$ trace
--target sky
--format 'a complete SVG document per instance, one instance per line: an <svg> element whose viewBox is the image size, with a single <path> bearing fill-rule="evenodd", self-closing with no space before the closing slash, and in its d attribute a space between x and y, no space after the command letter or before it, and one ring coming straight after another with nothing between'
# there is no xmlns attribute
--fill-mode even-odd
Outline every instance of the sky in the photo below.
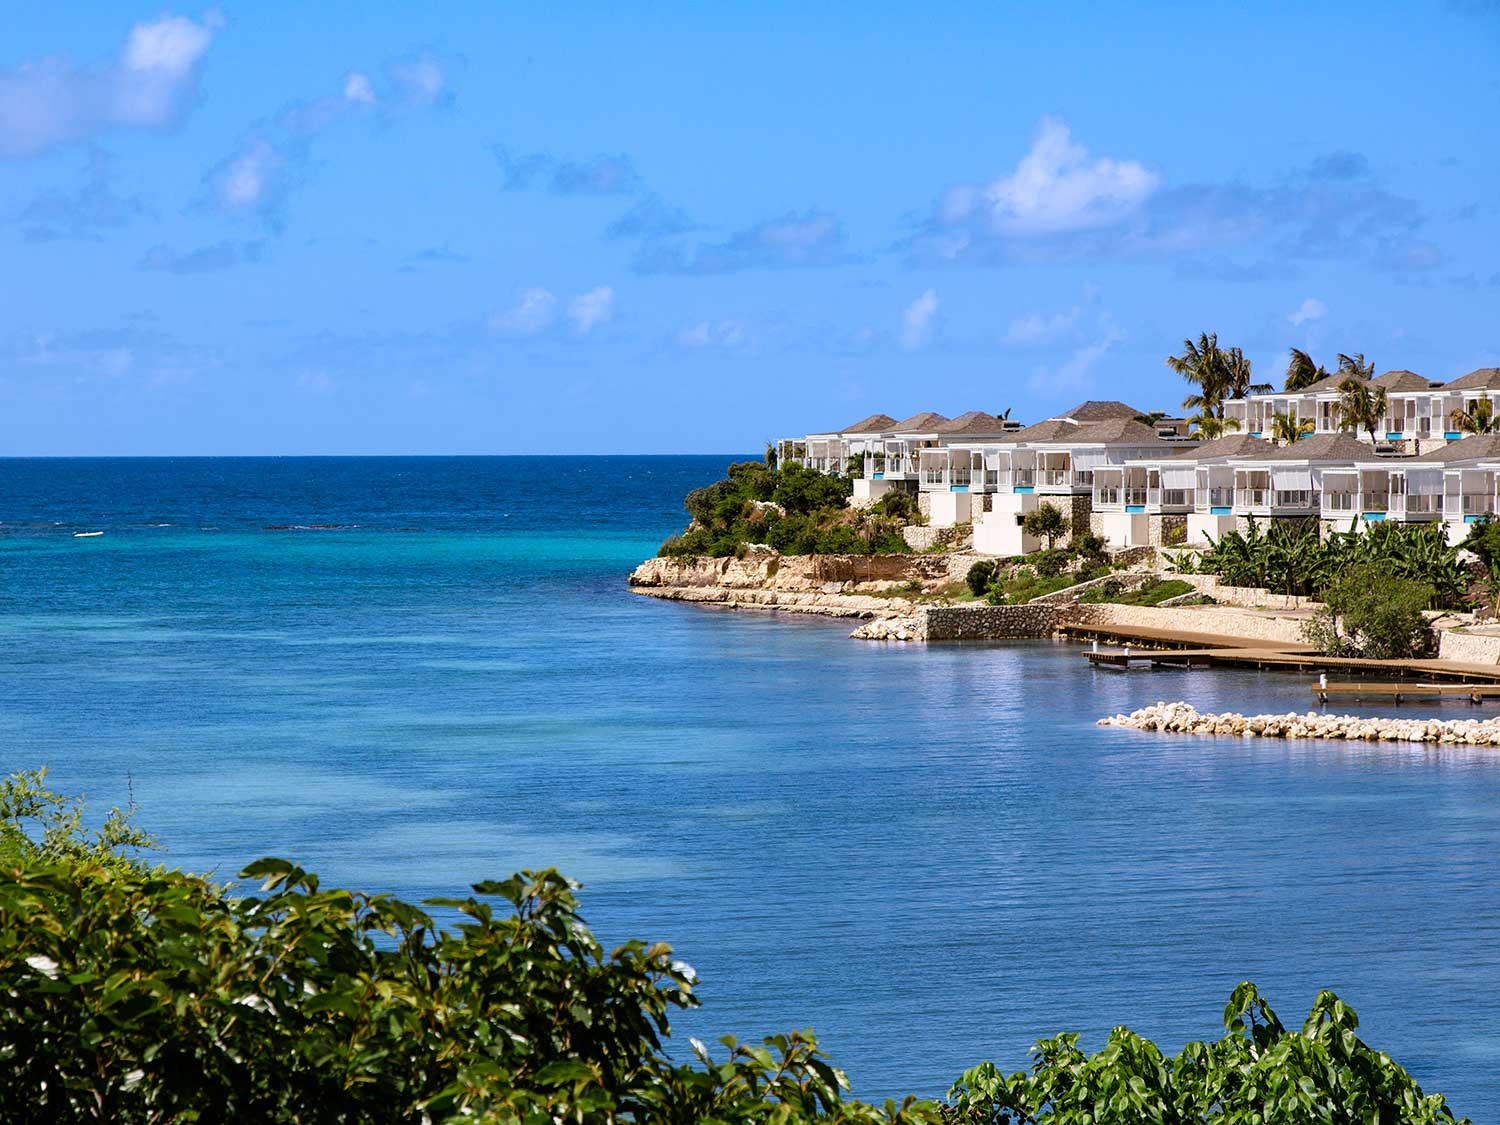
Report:
<svg viewBox="0 0 1500 1125"><path fill-rule="evenodd" d="M1500 361L1500 3L1481 0L1361 5L723 4L237 4L200 8L10 0L0 43L0 455L753 452L774 437L842 427L870 413L1003 411L1032 422L1085 398L1121 398L1144 409L1176 409L1186 388L1163 361L1201 331L1246 350L1259 380L1280 383L1291 346L1332 367L1340 350L1445 380Z"/></svg>

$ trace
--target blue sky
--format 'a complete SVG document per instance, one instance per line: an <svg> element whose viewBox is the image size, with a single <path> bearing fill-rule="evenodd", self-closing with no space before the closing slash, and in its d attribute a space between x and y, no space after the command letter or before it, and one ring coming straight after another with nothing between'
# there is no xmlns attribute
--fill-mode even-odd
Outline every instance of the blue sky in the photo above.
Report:
<svg viewBox="0 0 1500 1125"><path fill-rule="evenodd" d="M1172 408L1184 392L1162 358L1204 329L1246 349L1261 379L1279 380L1291 345L1331 366L1338 350L1445 379L1500 360L1500 7L1492 3L1231 6L498 4L161 7L121 3L8 5L0 74L0 454L714 452L758 449L764 438L843 425L873 411L1004 409L1029 422L1087 396Z"/></svg>

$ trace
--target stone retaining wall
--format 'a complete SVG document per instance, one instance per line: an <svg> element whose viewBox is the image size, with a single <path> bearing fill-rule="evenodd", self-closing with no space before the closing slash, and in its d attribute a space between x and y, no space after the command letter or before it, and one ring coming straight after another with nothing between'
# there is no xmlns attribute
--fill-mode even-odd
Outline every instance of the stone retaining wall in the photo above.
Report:
<svg viewBox="0 0 1500 1125"><path fill-rule="evenodd" d="M1500 664L1500 634L1474 633L1456 629L1439 630L1439 643L1438 658L1445 660L1466 663L1491 665Z"/></svg>
<svg viewBox="0 0 1500 1125"><path fill-rule="evenodd" d="M1058 610L1051 606L1027 604L1012 606L927 606L918 610L919 629L925 640L976 640L1050 637L1057 627Z"/></svg>
<svg viewBox="0 0 1500 1125"><path fill-rule="evenodd" d="M1166 577L1183 581L1194 587L1198 592L1212 597L1220 604L1246 608L1301 609L1319 606L1318 602L1312 598L1274 593L1262 588L1232 586L1223 584L1217 575L1168 573Z"/></svg>

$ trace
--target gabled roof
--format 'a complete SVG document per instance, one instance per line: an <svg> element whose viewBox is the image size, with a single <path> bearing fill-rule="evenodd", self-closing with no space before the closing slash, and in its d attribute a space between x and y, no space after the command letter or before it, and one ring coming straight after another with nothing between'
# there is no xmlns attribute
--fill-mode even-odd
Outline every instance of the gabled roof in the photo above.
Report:
<svg viewBox="0 0 1500 1125"><path fill-rule="evenodd" d="M1126 443L1148 445L1169 445L1176 449L1177 442L1168 442L1158 436L1153 428L1130 418L1118 418L1110 420L1095 422L1078 427L1070 439L1079 443Z"/></svg>
<svg viewBox="0 0 1500 1125"><path fill-rule="evenodd" d="M1288 446L1275 447L1266 453L1257 455L1258 460L1316 461L1370 461L1375 457L1373 445L1360 441L1346 432L1316 434L1302 438Z"/></svg>
<svg viewBox="0 0 1500 1125"><path fill-rule="evenodd" d="M1369 382L1361 376L1356 376L1346 372L1336 372L1296 392L1281 392L1300 394L1329 393L1339 391L1344 383L1352 378L1358 379L1361 383Z"/></svg>
<svg viewBox="0 0 1500 1125"><path fill-rule="evenodd" d="M1470 459L1500 459L1500 433L1470 435L1413 459L1422 462L1452 462Z"/></svg>
<svg viewBox="0 0 1500 1125"><path fill-rule="evenodd" d="M982 411L969 411L938 427L936 431L947 436L964 435L982 435L999 434L1005 432L1005 424L995 416Z"/></svg>
<svg viewBox="0 0 1500 1125"><path fill-rule="evenodd" d="M1468 390L1495 389L1500 388L1500 368L1492 367L1478 369L1446 384L1444 390Z"/></svg>
<svg viewBox="0 0 1500 1125"><path fill-rule="evenodd" d="M1119 419L1129 420L1146 415L1146 412L1116 400L1087 400L1055 416L1061 419L1069 419L1080 423L1097 422Z"/></svg>
<svg viewBox="0 0 1500 1125"><path fill-rule="evenodd" d="M1247 434L1237 433L1227 435L1204 443L1196 447L1174 455L1179 458L1201 460L1240 456L1263 456L1275 448L1270 442Z"/></svg>
<svg viewBox="0 0 1500 1125"><path fill-rule="evenodd" d="M1054 418L1033 424L1018 430L1005 434L1003 440L1008 443L1042 442L1067 440L1078 434L1084 427L1058 418Z"/></svg>
<svg viewBox="0 0 1500 1125"><path fill-rule="evenodd" d="M902 433L915 432L937 432L950 421L946 416L930 411L924 411L916 414L899 422L894 422L889 428L894 431Z"/></svg>
<svg viewBox="0 0 1500 1125"><path fill-rule="evenodd" d="M897 424L895 420L888 415L880 413L871 415L852 425L841 430L832 432L847 434L859 434L885 432L894 429Z"/></svg>
<svg viewBox="0 0 1500 1125"><path fill-rule="evenodd" d="M1390 391L1419 391L1432 389L1436 384L1421 375L1406 369L1396 369L1385 373L1372 380L1373 385L1386 387Z"/></svg>

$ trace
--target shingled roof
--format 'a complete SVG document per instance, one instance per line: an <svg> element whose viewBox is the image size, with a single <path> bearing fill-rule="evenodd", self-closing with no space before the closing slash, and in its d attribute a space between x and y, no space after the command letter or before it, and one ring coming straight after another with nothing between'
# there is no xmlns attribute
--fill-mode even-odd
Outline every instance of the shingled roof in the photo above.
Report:
<svg viewBox="0 0 1500 1125"><path fill-rule="evenodd" d="M1157 435L1153 428L1131 418L1117 418L1110 420L1091 423L1079 427L1073 439L1081 443L1127 442L1135 444L1170 444ZM1177 443L1172 441L1174 448Z"/></svg>
<svg viewBox="0 0 1500 1125"><path fill-rule="evenodd" d="M1339 391L1344 383L1352 378L1357 379L1362 383L1370 382L1363 377L1354 375L1348 372L1335 372L1300 390L1295 394L1326 393Z"/></svg>
<svg viewBox="0 0 1500 1125"><path fill-rule="evenodd" d="M899 422L894 423L890 428L899 433L924 432L938 432L950 421L946 416L930 411L924 411L916 414Z"/></svg>
<svg viewBox="0 0 1500 1125"><path fill-rule="evenodd" d="M1414 372L1404 369L1395 369L1387 372L1372 380L1374 385L1386 387L1390 391L1419 391L1432 389L1434 385L1432 381Z"/></svg>
<svg viewBox="0 0 1500 1125"><path fill-rule="evenodd" d="M1256 455L1259 460L1319 461L1367 461L1373 459L1375 455L1372 445L1360 441L1347 432L1316 434L1302 438L1290 445L1272 448L1269 452Z"/></svg>
<svg viewBox="0 0 1500 1125"><path fill-rule="evenodd" d="M895 420L888 415L880 413L870 416L846 428L834 432L846 434L859 434L883 432L889 431L895 428L897 424Z"/></svg>
<svg viewBox="0 0 1500 1125"><path fill-rule="evenodd" d="M1084 423L1123 419L1128 420L1143 416L1147 413L1125 403L1115 400L1087 400L1068 410L1059 413L1056 417Z"/></svg>
<svg viewBox="0 0 1500 1125"><path fill-rule="evenodd" d="M1005 429L1004 423L994 415L978 410L965 413L938 427L938 432L948 436L977 435L991 435L1003 433Z"/></svg>
<svg viewBox="0 0 1500 1125"><path fill-rule="evenodd" d="M1263 456L1275 448L1269 441L1247 434L1234 433L1209 441L1175 455L1184 459L1207 459L1242 456Z"/></svg>
<svg viewBox="0 0 1500 1125"><path fill-rule="evenodd" d="M1443 389L1448 390L1487 390L1500 389L1500 368L1491 367L1478 369L1446 384Z"/></svg>
<svg viewBox="0 0 1500 1125"><path fill-rule="evenodd" d="M1002 440L1008 443L1043 442L1067 440L1077 435L1084 427L1058 418L1054 418L1039 422L1015 431L1005 434Z"/></svg>

